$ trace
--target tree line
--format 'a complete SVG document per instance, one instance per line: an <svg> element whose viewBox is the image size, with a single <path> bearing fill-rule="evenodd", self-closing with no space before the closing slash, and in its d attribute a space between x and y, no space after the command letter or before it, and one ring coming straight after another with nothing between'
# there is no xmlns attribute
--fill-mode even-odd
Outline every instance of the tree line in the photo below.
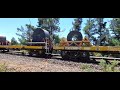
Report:
<svg viewBox="0 0 120 90"><path fill-rule="evenodd" d="M82 24L84 24L83 21L83 18L75 18L73 22L71 22L73 26L72 25L71 30L81 31L79 32L83 31L86 37L90 40L91 44L95 45L106 46L120 46L120 18L112 18L109 22L109 24L106 20L105 22L105 18L89 18L85 19L88 21L85 23L85 25L82 29ZM57 35L54 33L58 32L57 33L61 32L60 25L59 27L60 23L60 18L38 18L38 24L37 26L33 26L30 24L26 24L25 27L21 26L20 28L17 28L17 33L15 34L19 36L18 41L19 39L19 44L17 41L14 37L11 39L11 44L14 45L22 44L23 45L27 42L31 41L32 37L32 34L37 27L39 27L49 31L50 35L56 45L57 44L60 42L61 38ZM108 27L105 26L108 25Z"/></svg>

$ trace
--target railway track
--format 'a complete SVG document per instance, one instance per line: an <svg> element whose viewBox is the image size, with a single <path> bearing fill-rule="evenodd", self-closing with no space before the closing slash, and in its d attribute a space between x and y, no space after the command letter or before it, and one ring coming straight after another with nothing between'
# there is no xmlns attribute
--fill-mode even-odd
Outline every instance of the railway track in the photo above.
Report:
<svg viewBox="0 0 120 90"><path fill-rule="evenodd" d="M90 58L92 59L88 62L80 61L79 62L67 60L62 60L61 56L57 55L56 57L56 55L54 56L50 59L42 58L38 58L34 56L29 58L27 54L23 56L21 51L11 51L8 53L0 53L0 59L1 57L0 64L2 60L3 61L11 63L7 66L11 68L14 67L18 68L18 71L29 71L27 72L31 71L34 72L38 71L37 72L41 71L43 72L45 71L50 72L54 71L52 72L72 72L70 71L75 72L101 72L101 66L99 64L101 59L106 59L104 60L113 59L113 60L117 58L100 57L96 57L92 56ZM96 59L96 61L92 60L95 59ZM119 66L118 68L120 68ZM22 69L19 69L20 68Z"/></svg>
<svg viewBox="0 0 120 90"><path fill-rule="evenodd" d="M100 57L90 56L91 59L96 60L94 59L101 60L99 59L110 60L119 60L120 62L120 58L107 57Z"/></svg>
<svg viewBox="0 0 120 90"><path fill-rule="evenodd" d="M109 61L110 60L111 61L112 60L116 60L120 61L120 58L106 57L102 57L90 56L90 60L93 61L100 61L102 59ZM29 56L29 55L26 51L26 53L22 51L9 50L11 51L9 52L4 53L6 54L19 55L25 56ZM52 54L52 58L55 59L62 59L62 58L60 54ZM34 55L33 56L34 58ZM65 61L66 61L66 60L65 59Z"/></svg>

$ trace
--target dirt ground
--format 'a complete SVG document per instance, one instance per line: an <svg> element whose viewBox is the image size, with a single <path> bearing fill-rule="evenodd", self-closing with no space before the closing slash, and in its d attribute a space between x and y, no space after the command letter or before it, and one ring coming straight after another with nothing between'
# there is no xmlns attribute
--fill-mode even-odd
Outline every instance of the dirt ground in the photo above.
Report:
<svg viewBox="0 0 120 90"><path fill-rule="evenodd" d="M51 59L39 58L33 57L21 56L6 54L0 54L0 62L1 66L3 64L5 64L6 68L8 69L7 72L101 72L101 67L99 65L90 63L91 64L79 62L67 61L65 61L57 59Z"/></svg>

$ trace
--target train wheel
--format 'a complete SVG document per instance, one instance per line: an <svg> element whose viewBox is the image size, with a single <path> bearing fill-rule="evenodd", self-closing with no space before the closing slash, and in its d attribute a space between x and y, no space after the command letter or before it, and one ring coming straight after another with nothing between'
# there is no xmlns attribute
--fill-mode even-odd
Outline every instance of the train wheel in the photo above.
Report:
<svg viewBox="0 0 120 90"><path fill-rule="evenodd" d="M44 58L45 56L45 52L43 51L37 51L36 54L37 58L38 57Z"/></svg>
<svg viewBox="0 0 120 90"><path fill-rule="evenodd" d="M80 52L82 53L81 56L82 54L81 59L85 61L90 61L90 56L89 52Z"/></svg>
<svg viewBox="0 0 120 90"><path fill-rule="evenodd" d="M29 56L33 56L33 51L28 51Z"/></svg>
<svg viewBox="0 0 120 90"><path fill-rule="evenodd" d="M70 60L74 60L74 61L78 60L80 55L79 51L68 51L69 58Z"/></svg>
<svg viewBox="0 0 120 90"><path fill-rule="evenodd" d="M61 53L62 59L67 60L69 59L68 52L69 51L61 51Z"/></svg>
<svg viewBox="0 0 120 90"><path fill-rule="evenodd" d="M9 52L9 50L8 48L6 52Z"/></svg>
<svg viewBox="0 0 120 90"><path fill-rule="evenodd" d="M2 53L5 53L4 49L3 51L2 49Z"/></svg>
<svg viewBox="0 0 120 90"><path fill-rule="evenodd" d="M9 52L9 49L5 49L1 51L3 52L1 53Z"/></svg>

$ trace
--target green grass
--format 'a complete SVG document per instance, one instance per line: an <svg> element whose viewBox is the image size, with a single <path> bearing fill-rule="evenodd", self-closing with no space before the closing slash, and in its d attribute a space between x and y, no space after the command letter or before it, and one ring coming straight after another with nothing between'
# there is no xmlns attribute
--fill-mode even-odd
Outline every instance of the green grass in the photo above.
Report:
<svg viewBox="0 0 120 90"><path fill-rule="evenodd" d="M102 59L99 64L102 68L102 71L105 72L120 72L117 68L118 64L118 61L115 60L110 63L106 63L106 61Z"/></svg>
<svg viewBox="0 0 120 90"><path fill-rule="evenodd" d="M8 68L7 64L5 63L1 63L0 66L0 72L17 72L16 68Z"/></svg>
<svg viewBox="0 0 120 90"><path fill-rule="evenodd" d="M85 69L89 69L90 67L90 65L82 65L80 68L84 70Z"/></svg>
<svg viewBox="0 0 120 90"><path fill-rule="evenodd" d="M0 64L0 72L7 72L8 71L6 63L2 63L4 64Z"/></svg>

